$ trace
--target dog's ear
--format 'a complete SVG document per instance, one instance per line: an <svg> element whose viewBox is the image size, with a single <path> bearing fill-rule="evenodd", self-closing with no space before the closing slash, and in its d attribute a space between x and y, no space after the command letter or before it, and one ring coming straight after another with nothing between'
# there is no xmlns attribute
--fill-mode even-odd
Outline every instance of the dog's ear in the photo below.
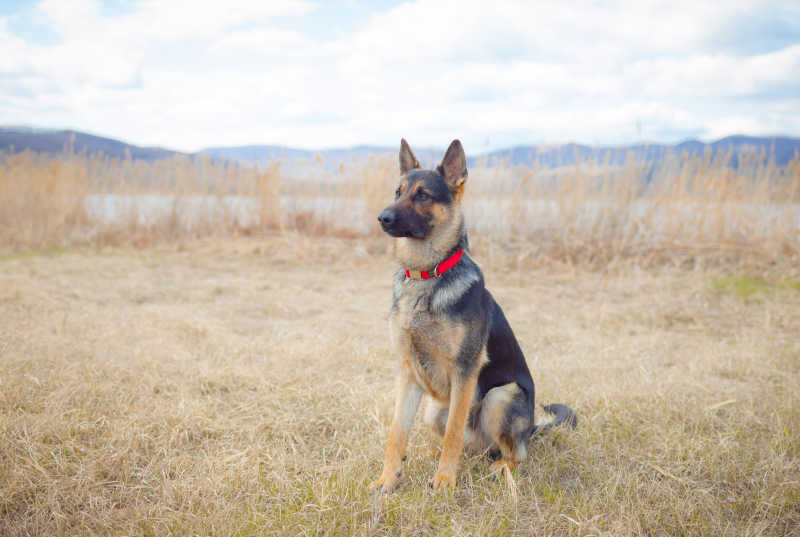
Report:
<svg viewBox="0 0 800 537"><path fill-rule="evenodd" d="M459 192L467 177L466 157L462 146L459 140L454 140L448 148L440 165L438 166L437 171L444 176L445 181L451 190Z"/></svg>
<svg viewBox="0 0 800 537"><path fill-rule="evenodd" d="M406 174L413 169L421 168L420 164L412 152L410 146L404 138L401 141L399 156L399 161L402 176Z"/></svg>

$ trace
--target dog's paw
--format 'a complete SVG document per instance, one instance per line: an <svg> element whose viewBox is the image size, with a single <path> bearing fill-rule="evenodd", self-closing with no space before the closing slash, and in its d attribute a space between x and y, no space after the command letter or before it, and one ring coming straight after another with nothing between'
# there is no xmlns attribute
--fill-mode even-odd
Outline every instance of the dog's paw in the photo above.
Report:
<svg viewBox="0 0 800 537"><path fill-rule="evenodd" d="M448 473L439 471L441 472L437 472L429 482L429 485L433 488L437 490L441 489L452 488L455 484L456 477L454 473Z"/></svg>
<svg viewBox="0 0 800 537"><path fill-rule="evenodd" d="M370 490L374 490L382 492L384 492L384 487L385 481L384 477L380 477L380 478L370 483L369 488Z"/></svg>
<svg viewBox="0 0 800 537"><path fill-rule="evenodd" d="M496 461L491 464L489 470L491 474L496 474L501 477L505 468L510 472L517 466L517 462L511 459L500 458L502 459Z"/></svg>
<svg viewBox="0 0 800 537"><path fill-rule="evenodd" d="M395 480L387 480L383 475L380 478L372 482L369 486L370 489L375 491L383 495L389 494L392 490L394 488Z"/></svg>

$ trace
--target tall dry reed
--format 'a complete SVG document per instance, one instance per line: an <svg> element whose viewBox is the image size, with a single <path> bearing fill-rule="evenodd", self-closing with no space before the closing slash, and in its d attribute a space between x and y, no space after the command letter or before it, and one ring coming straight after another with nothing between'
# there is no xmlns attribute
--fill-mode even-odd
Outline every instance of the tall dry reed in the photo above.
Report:
<svg viewBox="0 0 800 537"><path fill-rule="evenodd" d="M605 266L632 259L644 263L687 263L702 259L723 262L742 260L767 264L796 264L800 253L800 161L797 157L786 166L777 166L762 154L743 152L738 154L672 155L655 165L630 158L621 166L598 160L555 169L479 165L470 170L465 209L475 243L487 245L490 254L504 252L516 260L555 261L576 265ZM82 243L128 242L138 244L205 236L251 234L278 229L308 233L367 237L380 235L374 216L391 199L398 172L393 158L375 156L330 170L319 157L301 169L276 160L264 169L202 157L178 157L152 162L76 154L69 149L55 158L29 152L0 156L0 247L25 248ZM729 165L735 155L738 166Z"/></svg>

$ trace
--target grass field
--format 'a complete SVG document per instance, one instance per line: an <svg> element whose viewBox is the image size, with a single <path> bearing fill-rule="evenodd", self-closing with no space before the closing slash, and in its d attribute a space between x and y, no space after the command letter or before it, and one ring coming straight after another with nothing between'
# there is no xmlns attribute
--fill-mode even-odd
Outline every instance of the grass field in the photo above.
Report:
<svg viewBox="0 0 800 537"><path fill-rule="evenodd" d="M343 238L266 230L257 236L157 241L144 247L110 241L40 249L8 248L0 259L0 535L596 535L799 535L800 519L800 274L790 261L753 272L737 264L667 264L591 270L568 262L529 265L479 236L473 253L517 334L537 384L538 402L566 402L578 412L580 426L531 441L528 461L515 470L513 487L486 474L490 462L481 454L466 455L454 491L434 494L425 484L434 471L439 442L419 424L411 438L404 477L394 495L381 499L366 489L380 471L392 400L393 364L387 339L392 265L382 238Z"/></svg>

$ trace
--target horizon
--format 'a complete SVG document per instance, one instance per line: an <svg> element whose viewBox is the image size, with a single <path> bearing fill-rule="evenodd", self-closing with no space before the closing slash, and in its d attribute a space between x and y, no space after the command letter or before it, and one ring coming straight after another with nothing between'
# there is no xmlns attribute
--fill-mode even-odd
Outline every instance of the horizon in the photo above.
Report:
<svg viewBox="0 0 800 537"><path fill-rule="evenodd" d="M345 151L360 149L370 149L390 151L398 148L390 145L359 144L343 146L313 147L301 147L276 143L247 143L239 145L211 145L200 148L194 151L186 151L166 145L150 146L137 144L126 139L112 137L102 133L91 132L68 127L44 127L29 125L0 125L0 129L15 130L29 130L33 132L49 133L68 132L102 138L145 149L156 149L188 154L198 154L204 151L249 148L264 148L268 147L313 152ZM486 151L471 152L475 157L520 148L556 148L571 145L587 147L594 149L619 149L631 147L676 146L686 143L697 142L708 145L732 138L786 139L800 141L800 136L793 136L782 134L774 134L756 135L741 133L735 133L716 138L710 139L688 138L671 142L664 142L644 140L627 144L587 144L575 141L531 143L520 143L496 148ZM444 151L447 146L415 144L408 142L412 147L420 151ZM399 146L399 140L395 145Z"/></svg>
<svg viewBox="0 0 800 537"><path fill-rule="evenodd" d="M184 5L146 0L99 1L15 0L0 5L0 47L9 52L0 61L0 82L4 87L0 113L4 123L90 133L139 146L196 152L203 148L269 145L314 150L361 146L391 147L403 136L417 147L440 148L456 137L478 154L517 146L577 144L595 147L617 147L642 143L672 145L686 140L711 141L739 133L759 137L800 135L800 4L744 0L734 5L697 5L686 0L668 5L624 1L611 6L511 2L488 12L480 2L383 1L377 4L346 0L325 3L300 0L257 2L239 0L225 6L209 1Z"/></svg>

